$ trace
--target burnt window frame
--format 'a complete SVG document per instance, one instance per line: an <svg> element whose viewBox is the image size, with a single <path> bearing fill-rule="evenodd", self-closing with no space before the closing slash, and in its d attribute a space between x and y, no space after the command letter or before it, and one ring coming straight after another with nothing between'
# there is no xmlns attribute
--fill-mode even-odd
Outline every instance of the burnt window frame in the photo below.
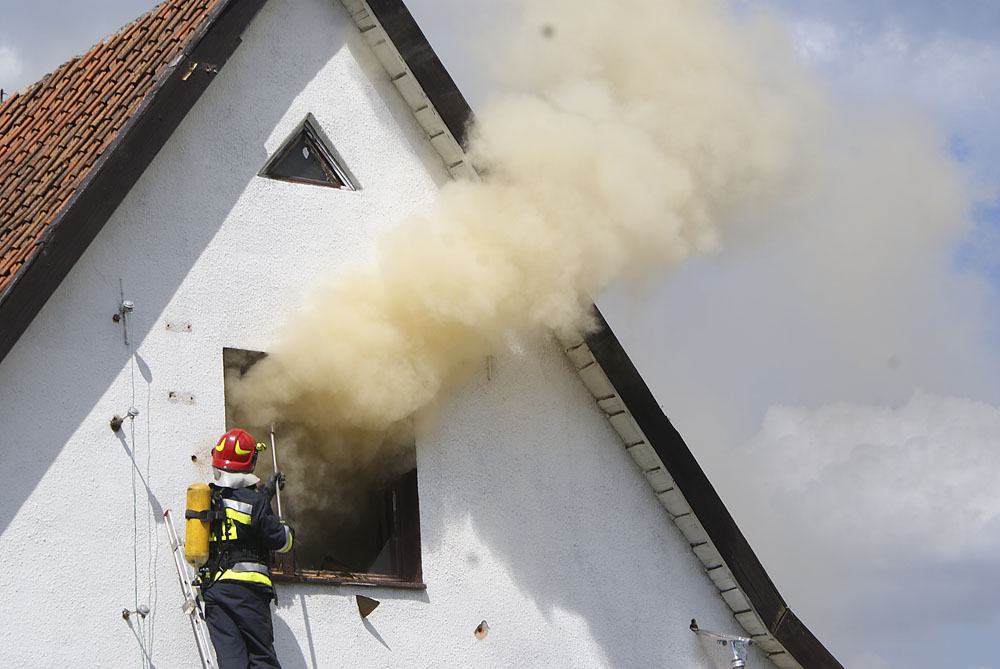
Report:
<svg viewBox="0 0 1000 669"><path fill-rule="evenodd" d="M300 122L259 170L258 176L286 182L320 186L342 190L357 191L358 186L331 143L321 129L314 116L310 113ZM319 162L329 180L325 181L303 177L274 174L272 170L285 159L298 143L300 137L303 137L307 147L319 157Z"/></svg>
<svg viewBox="0 0 1000 669"><path fill-rule="evenodd" d="M412 468L385 487L386 504L384 508L392 512L382 518L387 527L392 527L385 542L392 542L392 549L388 555L397 574L380 574L354 571L305 569L297 568L295 556L295 542L287 553L271 552L270 564L273 581L336 584L363 584L408 589L427 589L423 581L417 468L415 464ZM223 347L223 376L230 369L238 369L241 376L256 362L266 356L266 352L230 347ZM250 359L239 365L226 364L231 350ZM226 430L241 426L229 424L228 409L226 414ZM267 462L266 470L271 471L270 458L261 458L260 462ZM228 406L224 387L224 403Z"/></svg>

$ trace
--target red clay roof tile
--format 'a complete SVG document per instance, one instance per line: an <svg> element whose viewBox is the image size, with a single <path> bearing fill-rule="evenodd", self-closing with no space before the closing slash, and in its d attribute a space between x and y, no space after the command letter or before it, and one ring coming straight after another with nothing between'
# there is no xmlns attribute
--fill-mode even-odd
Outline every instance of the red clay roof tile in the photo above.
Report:
<svg viewBox="0 0 1000 669"><path fill-rule="evenodd" d="M78 57L72 59L49 75L0 104L0 292L8 285L36 248L37 242L119 132L152 89L155 82L206 20L214 6L223 0L168 0Z"/></svg>

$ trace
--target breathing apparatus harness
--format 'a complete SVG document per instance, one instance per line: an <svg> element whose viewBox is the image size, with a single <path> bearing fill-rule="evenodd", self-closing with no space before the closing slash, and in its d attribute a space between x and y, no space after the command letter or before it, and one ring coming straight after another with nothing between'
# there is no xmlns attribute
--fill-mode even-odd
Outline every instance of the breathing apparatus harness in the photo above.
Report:
<svg viewBox="0 0 1000 669"><path fill-rule="evenodd" d="M247 431L237 428L225 433L212 451L212 465L222 485L194 484L188 488L186 517L185 559L197 569L199 575L196 580L202 588L208 588L228 572L236 572L248 570L269 576L270 551L254 540L251 528L253 506L258 500L242 501L238 498L227 504L248 482L243 481L230 487L231 481L220 479L219 472L241 475L253 473L259 452L267 448L264 444L256 442ZM271 585L269 578L257 583ZM263 569L253 568L259 564Z"/></svg>
<svg viewBox="0 0 1000 669"><path fill-rule="evenodd" d="M244 545L237 532L235 521L227 516L224 501L223 489L212 485L211 490L211 501L210 508L201 512L186 511L186 518L194 517L210 524L209 558L199 569L199 579L202 589L207 588L219 580L220 576L236 564L242 562L254 562L267 566L269 561L269 551L264 548L256 548Z"/></svg>

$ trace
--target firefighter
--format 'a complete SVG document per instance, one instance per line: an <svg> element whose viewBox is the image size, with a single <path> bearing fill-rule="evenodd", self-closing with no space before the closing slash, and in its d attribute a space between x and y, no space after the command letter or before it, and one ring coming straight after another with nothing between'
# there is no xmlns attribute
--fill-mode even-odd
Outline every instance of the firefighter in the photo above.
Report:
<svg viewBox="0 0 1000 669"><path fill-rule="evenodd" d="M212 506L208 561L200 571L206 618L220 669L280 667L274 648L270 602L275 597L269 566L270 551L287 552L292 546L294 533L290 527L276 517L269 504L276 490L284 487L284 475L277 471L263 484L253 473L258 453L265 447L244 430L235 428L223 435L213 452Z"/></svg>

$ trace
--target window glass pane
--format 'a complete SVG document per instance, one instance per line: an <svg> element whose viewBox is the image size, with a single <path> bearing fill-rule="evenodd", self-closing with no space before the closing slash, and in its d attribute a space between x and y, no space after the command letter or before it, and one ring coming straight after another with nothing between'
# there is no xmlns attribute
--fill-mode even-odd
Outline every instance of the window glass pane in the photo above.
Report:
<svg viewBox="0 0 1000 669"><path fill-rule="evenodd" d="M304 133L300 133L296 139L285 149L276 162L269 167L266 172L267 176L306 180L308 181L338 185L339 183L331 169L327 168L323 156Z"/></svg>

